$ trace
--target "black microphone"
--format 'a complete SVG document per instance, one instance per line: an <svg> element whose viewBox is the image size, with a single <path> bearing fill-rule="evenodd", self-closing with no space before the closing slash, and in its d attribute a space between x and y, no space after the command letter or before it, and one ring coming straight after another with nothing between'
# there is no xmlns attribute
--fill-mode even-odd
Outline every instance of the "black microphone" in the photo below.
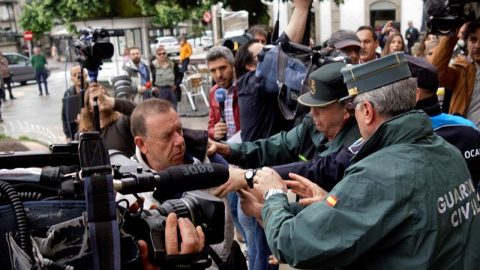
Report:
<svg viewBox="0 0 480 270"><path fill-rule="evenodd" d="M222 120L225 124L224 105L225 107L224 102L226 101L226 97L227 93L226 89L222 88L218 88L215 93L215 100L219 103L220 107L220 110L221 122Z"/></svg>
<svg viewBox="0 0 480 270"><path fill-rule="evenodd" d="M229 177L229 173L228 168L221 164L209 163L211 164L197 164L173 166L159 172L146 171L142 172L133 172L120 180L114 180L114 189L122 194L126 194L146 192L155 190L153 195L155 198L164 194L169 195L176 193L187 191L203 189L219 186L227 181Z"/></svg>

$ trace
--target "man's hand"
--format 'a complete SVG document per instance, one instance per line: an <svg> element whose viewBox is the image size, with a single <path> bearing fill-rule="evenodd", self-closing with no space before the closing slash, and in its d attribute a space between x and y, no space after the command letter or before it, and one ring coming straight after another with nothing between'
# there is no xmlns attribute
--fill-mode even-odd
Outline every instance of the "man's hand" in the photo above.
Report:
<svg viewBox="0 0 480 270"><path fill-rule="evenodd" d="M299 175L293 173L289 173L289 177L295 181L286 180L285 183L291 190L293 192L303 198L299 200L299 204L306 206L314 203L319 201L323 201L327 194L328 193L316 184L306 178Z"/></svg>
<svg viewBox="0 0 480 270"><path fill-rule="evenodd" d="M214 138L218 141L224 138L228 131L227 124L223 122L219 122L215 124L214 129Z"/></svg>
<svg viewBox="0 0 480 270"><path fill-rule="evenodd" d="M274 265L279 265L280 263L276 258L274 255L270 255L269 258L269 259L268 263Z"/></svg>
<svg viewBox="0 0 480 270"><path fill-rule="evenodd" d="M210 139L208 140L207 151L207 156L213 155L213 154L217 153L221 155L221 156L225 158L229 158L231 154L231 150L229 146L227 144L216 142Z"/></svg>
<svg viewBox="0 0 480 270"><path fill-rule="evenodd" d="M207 156L210 156L216 153L217 151L217 142L215 142L209 138L208 140L207 147L207 153L206 151Z"/></svg>
<svg viewBox="0 0 480 270"><path fill-rule="evenodd" d="M170 213L167 218L165 230L165 246L167 255L181 255L194 253L198 253L204 249L205 241L205 236L200 226L194 227L193 223L188 218L181 218L177 219L176 213ZM144 240L139 240L138 243L140 250L140 258L144 270L160 270L159 266L152 265L148 257L148 249L147 244ZM182 239L181 247L178 251L177 226L179 228Z"/></svg>
<svg viewBox="0 0 480 270"><path fill-rule="evenodd" d="M263 199L261 202L258 197L258 196L262 197L261 196L255 189L250 189L248 190L242 189L238 191L238 192L241 202L241 208L245 215L247 216L254 217L258 220L262 220L261 213L261 212L263 205ZM253 194L254 192L258 194Z"/></svg>
<svg viewBox="0 0 480 270"><path fill-rule="evenodd" d="M175 213L170 213L167 218L165 232L165 243L166 251L167 255L181 255L194 253L198 253L204 249L205 241L205 236L200 226L194 227L193 223L187 218L179 218L177 221L177 217ZM178 250L177 227L179 227L182 240L180 250Z"/></svg>
<svg viewBox="0 0 480 270"><path fill-rule="evenodd" d="M254 178L253 177L254 188L259 191L262 196L264 196L267 191L271 189L281 189L286 192L287 191L287 187L286 185L278 173L272 169L267 167L263 167L262 169L256 171L256 174Z"/></svg>
<svg viewBox="0 0 480 270"><path fill-rule="evenodd" d="M384 35L390 30L393 28L391 25L393 22L394 21L388 21L383 28L381 32L382 34L383 35Z"/></svg>
<svg viewBox="0 0 480 270"><path fill-rule="evenodd" d="M237 191L243 188L247 188L249 186L248 185L245 179L245 170L236 168L230 168L229 171L229 178L227 182L226 182L222 185L218 187L213 191L212 195L222 198L226 196L229 192L233 191Z"/></svg>

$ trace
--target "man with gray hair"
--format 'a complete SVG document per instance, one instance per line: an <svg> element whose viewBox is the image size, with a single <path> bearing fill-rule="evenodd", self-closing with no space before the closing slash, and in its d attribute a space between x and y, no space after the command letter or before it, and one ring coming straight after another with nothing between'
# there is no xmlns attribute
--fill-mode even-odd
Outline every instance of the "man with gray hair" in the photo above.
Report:
<svg viewBox="0 0 480 270"><path fill-rule="evenodd" d="M209 51L206 56L207 65L211 75L216 84L211 88L209 97L210 105L208 128L208 133L210 138L217 141L228 139L232 137L236 132L240 130L240 125L237 92L237 88L234 84L235 80L234 63L234 57L232 52L227 47L221 46L214 46ZM224 102L218 102L215 97L216 89L225 89L226 91Z"/></svg>
<svg viewBox="0 0 480 270"><path fill-rule="evenodd" d="M472 250L470 238L478 239L478 229L473 222L477 222L475 215L480 211L475 190L465 161L456 148L434 134L429 117L423 112L414 110L417 85L410 73L404 53L400 52L357 66L348 65L341 70L350 94L340 101L352 101L349 107L353 110L365 143L352 159L353 164L346 170L344 178L320 201L302 209L291 207L285 194L286 186L282 179L270 168L259 169L253 179L254 186L265 198L262 214L269 246L276 258L297 268L340 267L347 266L352 269L443 269L447 268L478 269L478 249Z"/></svg>

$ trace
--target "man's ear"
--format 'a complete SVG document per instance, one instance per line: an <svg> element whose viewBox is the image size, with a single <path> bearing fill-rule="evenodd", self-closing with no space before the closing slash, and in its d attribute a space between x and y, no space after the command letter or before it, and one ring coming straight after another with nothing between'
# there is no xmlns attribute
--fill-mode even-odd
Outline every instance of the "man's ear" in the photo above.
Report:
<svg viewBox="0 0 480 270"><path fill-rule="evenodd" d="M143 136L135 136L134 141L135 144L140 150L143 154L147 154L148 152L148 147L146 145L145 141L145 137Z"/></svg>
<svg viewBox="0 0 480 270"><path fill-rule="evenodd" d="M421 98L422 97L421 94L422 94L421 89L417 87L416 98L416 102L418 102Z"/></svg>
<svg viewBox="0 0 480 270"><path fill-rule="evenodd" d="M375 116L372 104L369 102L363 102L362 107L364 107L364 114L365 124L368 125L372 124L374 122L375 118Z"/></svg>

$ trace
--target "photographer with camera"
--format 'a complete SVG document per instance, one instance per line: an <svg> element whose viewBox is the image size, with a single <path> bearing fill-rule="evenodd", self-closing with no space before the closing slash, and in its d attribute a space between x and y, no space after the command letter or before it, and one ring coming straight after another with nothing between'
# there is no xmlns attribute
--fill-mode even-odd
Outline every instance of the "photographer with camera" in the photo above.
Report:
<svg viewBox="0 0 480 270"><path fill-rule="evenodd" d="M186 129L182 128L182 125L179 116L168 101L160 99L149 99L139 104L132 113L131 120L131 128L136 146L136 150L134 159L145 166L159 172L175 165L210 163L222 163L226 164L226 162L218 156L207 157L206 153L208 137L207 131ZM211 245L212 249L217 253L221 260L225 262L229 257L233 242L233 223L227 199L223 199L225 207L225 220L224 241L219 244ZM151 192L147 192L139 194L145 198L144 204L144 208L148 209L151 204L159 204ZM204 191L208 193L214 189ZM135 198L129 197L133 202Z"/></svg>
<svg viewBox="0 0 480 270"><path fill-rule="evenodd" d="M468 23L463 34L464 38L467 42L468 53L467 57L461 56L457 56L454 60L453 64L449 65L452 54L459 39L458 34L460 27L457 27L455 34L452 36L446 36L442 37L433 56L433 64L438 70L440 85L448 89L453 89L453 94L451 98L449 112L451 114L458 114L470 120L478 127L480 127L480 82L477 77L478 67L480 64L480 19L478 18Z"/></svg>
<svg viewBox="0 0 480 270"><path fill-rule="evenodd" d="M75 95L79 100L80 98L79 94L81 89L87 89L88 85L87 80L88 76L84 69L82 73L81 66L77 65L70 69L70 80L72 81L73 85L68 88L65 92L62 101L62 107L61 116L63 128L63 131L66 137L67 142L71 141L74 137L78 130L78 126L77 119L73 119L69 117L71 111L75 111L77 116L80 112L79 103L75 102L71 102ZM83 88L80 81L80 77L83 73L84 81Z"/></svg>
<svg viewBox="0 0 480 270"><path fill-rule="evenodd" d="M136 105L135 103L129 100L110 97L107 91L99 84L93 81L85 92L85 107L81 109L79 124L79 132L90 131L94 131L96 130L94 118L94 107L95 105L94 98L98 98L99 126L98 128L101 136L105 141L109 149L113 149L120 150L128 156L132 156L135 152L135 147L133 137L130 131L130 116Z"/></svg>

